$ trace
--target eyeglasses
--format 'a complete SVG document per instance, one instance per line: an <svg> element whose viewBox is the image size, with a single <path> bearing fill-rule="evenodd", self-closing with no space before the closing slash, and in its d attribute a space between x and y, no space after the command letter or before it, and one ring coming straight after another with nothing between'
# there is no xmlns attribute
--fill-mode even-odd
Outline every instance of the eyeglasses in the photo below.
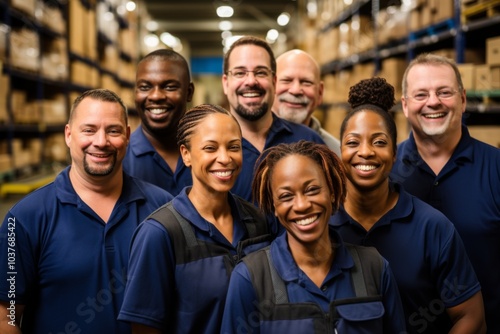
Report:
<svg viewBox="0 0 500 334"><path fill-rule="evenodd" d="M269 78L273 73L273 71L267 68L263 67L262 68L258 68L252 71L248 70L244 68L240 68L227 71L232 76L237 79L242 79L246 77L247 77L249 72L252 72L256 78L262 79Z"/></svg>
<svg viewBox="0 0 500 334"><path fill-rule="evenodd" d="M442 89L435 92L436 97L441 101L451 99L458 91L446 88L447 89ZM420 91L422 92L418 92L413 95L409 96L407 96L407 98L409 97L419 102L424 102L428 100L430 96L430 92L426 91Z"/></svg>

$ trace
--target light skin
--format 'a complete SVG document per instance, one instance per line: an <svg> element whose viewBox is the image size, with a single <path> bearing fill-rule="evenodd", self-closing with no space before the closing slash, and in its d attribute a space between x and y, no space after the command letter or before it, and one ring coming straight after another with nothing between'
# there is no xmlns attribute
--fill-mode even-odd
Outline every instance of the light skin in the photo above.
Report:
<svg viewBox="0 0 500 334"><path fill-rule="evenodd" d="M65 137L66 143L69 148L72 162L69 174L71 183L80 198L100 216L103 222L107 221L121 193L123 182L122 168L121 164L125 154L130 135L130 129L126 122L124 111L119 103L99 101L88 97L83 99L74 111L72 120L65 126ZM11 313L7 308L10 304L0 301L0 333L17 334L21 333L19 327L10 325L7 316ZM25 305L15 305L16 309L15 313L17 322L21 319Z"/></svg>
<svg viewBox="0 0 500 334"><path fill-rule="evenodd" d="M317 106L322 104L324 85L320 77L320 69L318 64L310 55L303 51L299 50L292 50L286 52L277 58L277 72L276 95L272 109L278 116L298 124L310 125L311 117Z"/></svg>
<svg viewBox="0 0 500 334"><path fill-rule="evenodd" d="M119 103L99 101L91 98L85 98L74 111L73 119L65 128L65 139L71 155L72 165L69 174L72 185L77 193L106 223L121 192L123 183L122 164L130 137L130 128L126 123L123 110Z"/></svg>
<svg viewBox="0 0 500 334"><path fill-rule="evenodd" d="M275 91L276 79L274 73L267 78L256 78L254 73L250 73L245 77L241 79L234 78L230 73L222 75L223 90L228 100L231 113L235 116L241 127L243 135L253 145L261 152L264 148L266 136L272 124L272 119L271 108L273 104ZM253 71L259 68L264 68L271 69L271 60L269 55L264 48L253 45L242 45L233 49L228 60L228 67L230 71L234 69L241 68Z"/></svg>
<svg viewBox="0 0 500 334"><path fill-rule="evenodd" d="M189 80L188 70L180 61L171 61L160 58L153 58L141 61L138 65L136 74L135 105L141 119L144 133L155 149L167 163L174 173L179 156L179 150L176 143L176 133L179 120L186 111L187 103L191 101L194 91L194 86Z"/></svg>
<svg viewBox="0 0 500 334"><path fill-rule="evenodd" d="M409 71L407 78L407 96L402 96L402 103L403 111L411 126L419 153L435 173L439 173L451 156L461 137L462 116L465 111L466 103L466 90L459 90L455 74L452 68L447 65L414 65ZM435 92L445 88L449 88L456 92L451 99L438 99ZM420 91L430 92L429 98L426 102L417 101L411 97Z"/></svg>
<svg viewBox="0 0 500 334"><path fill-rule="evenodd" d="M374 112L367 110L359 112L351 117L348 122L342 140L342 160L346 169L347 179L347 198L344 204L345 210L368 231L384 215L395 206L399 195L395 192L390 192L388 176L395 160L395 154L392 147L392 140L382 117ZM455 325L449 333L469 333L485 333L485 326L482 294L479 292L461 304L445 309Z"/></svg>
<svg viewBox="0 0 500 334"><path fill-rule="evenodd" d="M316 162L309 158L301 155L294 154L285 157L276 163L270 179L275 214L287 233L288 244L293 257L297 264L304 272L317 286L321 286L330 269L334 256L328 231L328 222L332 212L332 194L328 187L324 171Z"/></svg>
<svg viewBox="0 0 500 334"><path fill-rule="evenodd" d="M180 147L182 158L186 166L191 168L193 179L193 184L188 196L200 215L215 226L226 238L231 244L233 240L233 219L228 200L228 193L234 184L241 169L243 159L242 155L241 132L236 120L227 115L215 113L207 116L193 128L193 134L189 139L189 148L184 145ZM161 331L150 327L133 323L132 328L132 334L152 334L161 333Z"/></svg>

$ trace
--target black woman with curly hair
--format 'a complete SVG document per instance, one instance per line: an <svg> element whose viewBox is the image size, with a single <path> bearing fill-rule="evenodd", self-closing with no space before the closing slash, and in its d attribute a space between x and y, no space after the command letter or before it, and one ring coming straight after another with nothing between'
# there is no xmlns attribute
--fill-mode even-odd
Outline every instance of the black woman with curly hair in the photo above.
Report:
<svg viewBox="0 0 500 334"><path fill-rule="evenodd" d="M237 265L231 276L223 319L222 333L284 333L401 333L405 330L402 307L396 284L387 262L373 247L363 247L344 244L338 234L328 224L330 218L344 200L346 194L344 169L338 156L325 145L304 141L291 144L280 144L264 151L256 168L252 190L255 202L268 214L274 214L286 231L276 238L270 246L250 254ZM355 282L364 282L361 287Z"/></svg>
<svg viewBox="0 0 500 334"><path fill-rule="evenodd" d="M345 241L354 244L375 247L389 262L398 284L405 313L408 333L485 333L485 325L481 289L462 242L453 225L446 217L434 208L406 192L398 185L390 181L389 175L396 158L396 125L389 111L394 105L394 88L383 79L375 77L361 81L350 88L349 101L352 108L341 125L341 157L347 174L347 194L346 201L332 218L331 225L338 231Z"/></svg>

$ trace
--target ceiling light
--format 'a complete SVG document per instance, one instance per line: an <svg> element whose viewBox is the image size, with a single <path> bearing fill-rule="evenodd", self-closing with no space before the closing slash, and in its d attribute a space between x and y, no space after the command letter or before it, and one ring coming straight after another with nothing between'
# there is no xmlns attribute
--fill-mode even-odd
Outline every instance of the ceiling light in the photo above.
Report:
<svg viewBox="0 0 500 334"><path fill-rule="evenodd" d="M232 36L232 32L228 30L226 30L221 33L221 37L224 39L228 38Z"/></svg>
<svg viewBox="0 0 500 334"><path fill-rule="evenodd" d="M144 42L146 46L150 47L154 47L158 46L159 42L159 39L157 35L153 34L147 34L144 38Z"/></svg>
<svg viewBox="0 0 500 334"><path fill-rule="evenodd" d="M316 1L317 0L309 0L306 5L308 17L312 19L316 18L317 17L318 7Z"/></svg>
<svg viewBox="0 0 500 334"><path fill-rule="evenodd" d="M126 9L130 12L134 11L136 8L136 3L133 1L128 1L126 4Z"/></svg>
<svg viewBox="0 0 500 334"><path fill-rule="evenodd" d="M223 6L219 6L216 10L217 15L222 18L232 17L232 16L234 13L233 7L225 5Z"/></svg>
<svg viewBox="0 0 500 334"><path fill-rule="evenodd" d="M157 22L153 20L146 22L146 29L149 31L155 31L157 30L159 26Z"/></svg>
<svg viewBox="0 0 500 334"><path fill-rule="evenodd" d="M281 26L285 26L289 23L290 19L290 14L286 12L282 12L277 19L277 23Z"/></svg>
<svg viewBox="0 0 500 334"><path fill-rule="evenodd" d="M233 27L232 22L226 20L219 22L219 29L223 31L228 30L232 30Z"/></svg>
<svg viewBox="0 0 500 334"><path fill-rule="evenodd" d="M266 39L267 42L272 44L273 43L277 40L279 36L279 32L275 29L271 29L267 32Z"/></svg>
<svg viewBox="0 0 500 334"><path fill-rule="evenodd" d="M176 42L176 38L174 36L167 32L163 32L160 36L160 40L166 45L170 47L172 47L174 46Z"/></svg>

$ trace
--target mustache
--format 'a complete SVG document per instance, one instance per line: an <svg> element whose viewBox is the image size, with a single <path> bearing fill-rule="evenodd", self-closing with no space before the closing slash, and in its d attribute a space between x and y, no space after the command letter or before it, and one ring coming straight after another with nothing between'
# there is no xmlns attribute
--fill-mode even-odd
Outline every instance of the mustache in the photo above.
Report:
<svg viewBox="0 0 500 334"><path fill-rule="evenodd" d="M305 96L299 97L292 95L288 93L284 93L279 95L279 102L286 102L290 103L301 104L305 106L309 104L310 103L310 99Z"/></svg>
<svg viewBox="0 0 500 334"><path fill-rule="evenodd" d="M260 86L256 85L255 85L251 87L245 87L244 89L236 90L237 94L242 94L250 92L255 92L263 94L267 91Z"/></svg>

